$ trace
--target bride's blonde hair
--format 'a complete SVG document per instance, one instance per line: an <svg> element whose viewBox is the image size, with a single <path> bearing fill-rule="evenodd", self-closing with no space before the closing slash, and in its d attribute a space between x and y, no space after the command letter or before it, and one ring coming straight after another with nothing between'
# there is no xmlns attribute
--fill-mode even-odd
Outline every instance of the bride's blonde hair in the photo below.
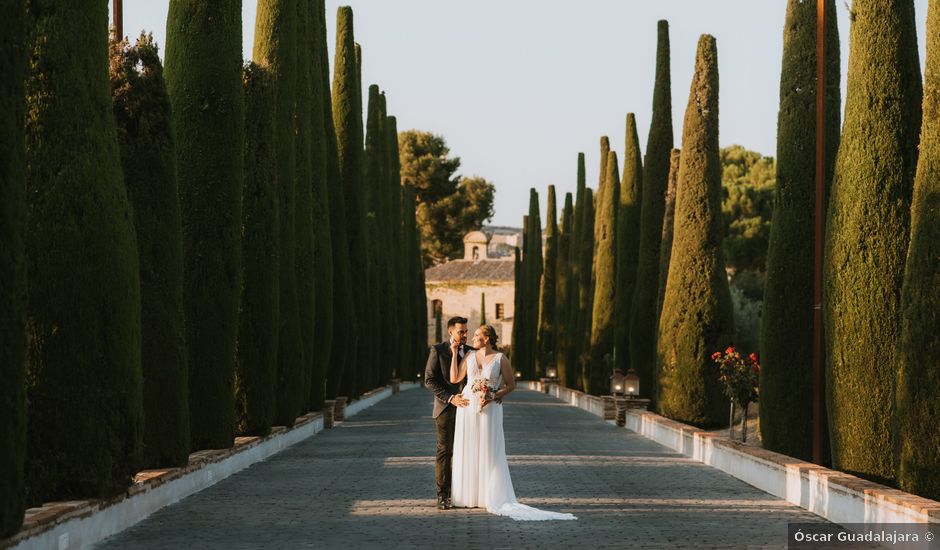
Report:
<svg viewBox="0 0 940 550"><path fill-rule="evenodd" d="M489 339L489 345L494 349L498 349L497 345L498 339L497 332L493 326L488 324L480 325L480 329L485 336Z"/></svg>

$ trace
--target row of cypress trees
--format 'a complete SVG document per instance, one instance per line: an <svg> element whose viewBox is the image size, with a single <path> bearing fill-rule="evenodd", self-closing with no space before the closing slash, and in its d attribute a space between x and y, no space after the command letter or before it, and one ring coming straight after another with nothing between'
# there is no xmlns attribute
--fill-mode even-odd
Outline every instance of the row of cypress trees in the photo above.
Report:
<svg viewBox="0 0 940 550"><path fill-rule="evenodd" d="M360 56L352 38L352 10L341 7L338 14L337 78L330 93L324 1L259 0L254 62L243 67L241 56L241 2L170 2L165 75L153 39L143 34L134 46L115 41L107 42L107 1L88 0L40 8L21 1L4 4L0 96L0 278L2 391L0 429L0 537L19 529L24 507L52 499L110 497L123 491L139 468L185 465L191 450L231 447L236 433L263 435L341 393L353 398L393 377L415 374L425 352L424 289L414 197L400 186L396 120L386 114L384 95L376 94L367 141L363 141ZM381 349L358 334L368 321L395 326L393 341Z"/></svg>

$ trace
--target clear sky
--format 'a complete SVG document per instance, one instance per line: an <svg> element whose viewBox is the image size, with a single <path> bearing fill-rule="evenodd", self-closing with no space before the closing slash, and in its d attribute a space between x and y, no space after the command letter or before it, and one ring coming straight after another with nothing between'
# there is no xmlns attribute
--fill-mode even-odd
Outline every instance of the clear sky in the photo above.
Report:
<svg viewBox="0 0 940 550"><path fill-rule="evenodd" d="M709 33L717 38L720 78L720 144L740 144L767 155L775 155L776 130L785 0L584 0L577 2L554 0L326 0L331 58L336 7L349 4L354 8L356 40L362 45L364 87L376 82L387 93L389 113L398 117L399 130L415 128L444 135L454 155L462 157L462 175L480 175L496 184L495 224L519 226L527 208L529 187L538 188L545 209L545 188L556 184L559 203L575 188L577 152L586 152L588 185L597 186L600 135L608 135L617 154L623 151L625 113L636 112L643 151L650 119L658 19L670 21L675 146L680 146L682 122L693 70L696 43L700 34ZM141 29L151 30L162 49L169 0L125 0L125 34L133 36ZM251 57L256 2L245 0L243 12L245 58ZM839 0L838 13L844 81L848 54L848 11ZM927 0L915 0L919 42L923 64Z"/></svg>

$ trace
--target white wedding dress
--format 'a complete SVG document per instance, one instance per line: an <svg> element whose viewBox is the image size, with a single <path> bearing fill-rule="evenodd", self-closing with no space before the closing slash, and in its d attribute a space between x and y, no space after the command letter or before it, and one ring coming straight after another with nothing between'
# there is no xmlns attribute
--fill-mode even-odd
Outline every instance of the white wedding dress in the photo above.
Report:
<svg viewBox="0 0 940 550"><path fill-rule="evenodd" d="M473 382L479 378L486 378L490 387L499 388L502 382L501 365L503 356L500 352L481 369L477 363L475 352L467 360L467 383L462 394L471 404L457 409L452 465L452 484L451 499L454 507L485 507L489 513L524 521L559 520L572 520L577 519L574 515L540 510L517 502L510 476L505 450L502 405L491 401L480 411L479 397L472 393Z"/></svg>

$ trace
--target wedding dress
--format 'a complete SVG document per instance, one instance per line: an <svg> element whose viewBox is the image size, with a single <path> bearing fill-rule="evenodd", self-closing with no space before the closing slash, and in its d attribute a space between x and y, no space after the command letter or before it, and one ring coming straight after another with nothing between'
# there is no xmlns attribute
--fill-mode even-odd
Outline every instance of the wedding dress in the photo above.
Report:
<svg viewBox="0 0 940 550"><path fill-rule="evenodd" d="M467 383L462 394L471 404L457 409L452 468L452 502L455 507L485 507L489 513L510 517L515 520L528 521L555 520L576 520L575 515L541 510L517 502L510 476L505 450L502 405L494 402L489 403L480 411L479 396L472 392L473 382L479 378L486 378L490 388L499 388L502 382L501 367L502 354L498 353L481 369L476 360L476 353L472 353L467 360Z"/></svg>

